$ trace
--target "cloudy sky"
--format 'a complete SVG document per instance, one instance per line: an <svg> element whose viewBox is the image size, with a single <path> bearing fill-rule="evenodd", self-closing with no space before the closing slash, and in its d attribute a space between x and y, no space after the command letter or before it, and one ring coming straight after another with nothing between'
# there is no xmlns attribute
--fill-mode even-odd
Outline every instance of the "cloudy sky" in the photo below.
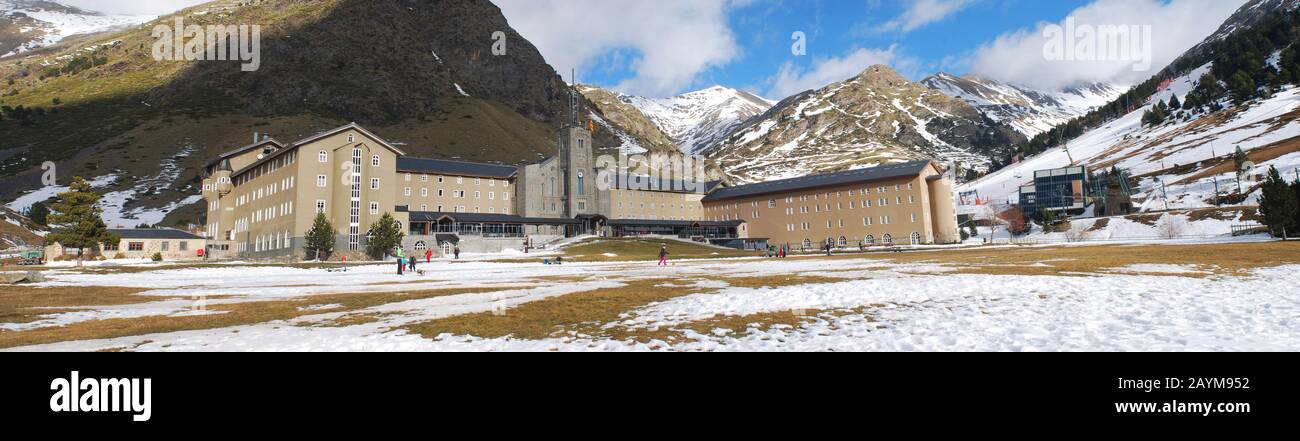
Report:
<svg viewBox="0 0 1300 441"><path fill-rule="evenodd" d="M493 0L503 11L513 27L540 48L547 60L567 77L570 68L577 68L581 81L645 96L666 96L719 84L744 89L775 99L851 77L873 64L887 64L911 79L919 79L939 71L961 74L969 73L1042 88L1057 88L1086 82L1105 81L1131 84L1145 79L1213 32L1244 0L672 0ZM1091 26L1150 26L1151 71L1134 71L1134 59L1074 61L1053 60L1043 55L1045 26L1064 24L1067 17ZM793 33L801 31L806 38L806 54L792 54Z"/></svg>
<svg viewBox="0 0 1300 441"><path fill-rule="evenodd" d="M548 62L567 77L571 68L577 69L581 81L640 95L662 97L719 84L747 90L774 100L851 77L873 64L887 64L909 78L919 79L936 72L969 73L1041 88L1055 88L1096 81L1131 84L1145 79L1211 33L1245 0L490 0L500 6L512 26L540 49ZM1043 55L1045 27L1064 24L1067 18L1089 26L1151 26L1151 70L1134 72L1134 60L1066 61L1050 59ZM108 13L163 14L203 0L62 0L68 4ZM791 53L795 31L805 36L806 50L801 56Z"/></svg>

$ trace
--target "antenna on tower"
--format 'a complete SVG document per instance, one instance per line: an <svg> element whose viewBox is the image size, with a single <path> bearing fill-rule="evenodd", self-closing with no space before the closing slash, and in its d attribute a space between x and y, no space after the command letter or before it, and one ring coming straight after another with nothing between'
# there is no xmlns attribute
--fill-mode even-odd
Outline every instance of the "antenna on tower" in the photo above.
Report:
<svg viewBox="0 0 1300 441"><path fill-rule="evenodd" d="M571 68L570 103L570 111L571 115L570 126L575 128L578 124L579 116L577 92L576 68Z"/></svg>

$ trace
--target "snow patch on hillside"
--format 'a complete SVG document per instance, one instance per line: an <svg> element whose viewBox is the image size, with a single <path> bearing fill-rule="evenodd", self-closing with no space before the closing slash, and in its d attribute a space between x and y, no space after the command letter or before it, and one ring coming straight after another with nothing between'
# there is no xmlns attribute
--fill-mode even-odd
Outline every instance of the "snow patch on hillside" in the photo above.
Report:
<svg viewBox="0 0 1300 441"><path fill-rule="evenodd" d="M0 0L0 15L22 14L39 22L35 28L26 28L19 30L24 33L30 33L38 29L41 31L41 37L21 45L8 53L0 56L0 58L19 54L55 44L72 35L102 32L129 26L139 25L155 19L157 15L106 15L87 11L83 14L52 10L6 0Z"/></svg>

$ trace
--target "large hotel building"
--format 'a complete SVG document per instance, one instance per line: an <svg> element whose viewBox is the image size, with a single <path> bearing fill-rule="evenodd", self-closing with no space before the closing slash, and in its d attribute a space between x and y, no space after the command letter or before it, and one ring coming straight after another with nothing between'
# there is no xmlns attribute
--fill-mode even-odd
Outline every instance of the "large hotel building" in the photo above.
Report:
<svg viewBox="0 0 1300 441"><path fill-rule="evenodd" d="M399 220L407 234L403 246L410 251L444 253L456 246L467 252L492 252L541 245L575 235L635 236L661 235L708 241L725 246L754 248L787 244L794 248L817 248L829 243L840 246L946 243L958 241L950 179L934 161L919 161L733 187L720 182L702 183L688 192L681 185L599 188L590 132L577 123L560 130L556 154L537 163L515 166L410 157L382 138L354 123L287 144L265 136L213 159L205 170L202 193L207 204L205 229L212 254L252 258L284 258L303 255L304 237L318 213L324 213L336 227L336 254L359 256L365 250L366 232L385 212Z"/></svg>

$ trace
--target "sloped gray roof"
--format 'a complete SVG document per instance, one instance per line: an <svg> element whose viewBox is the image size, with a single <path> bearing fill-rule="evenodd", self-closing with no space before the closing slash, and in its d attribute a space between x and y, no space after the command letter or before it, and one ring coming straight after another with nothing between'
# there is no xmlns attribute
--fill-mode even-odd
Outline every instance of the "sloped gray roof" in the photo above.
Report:
<svg viewBox="0 0 1300 441"><path fill-rule="evenodd" d="M396 167L398 172L413 172L460 176L467 176L501 178L509 178L514 176L517 171L516 167L503 165L460 161L443 160L402 156L397 159Z"/></svg>
<svg viewBox="0 0 1300 441"><path fill-rule="evenodd" d="M788 179L721 188L710 193L703 198L704 201L712 201L802 190L807 189L842 185L917 175L930 164L930 160L921 160L889 165Z"/></svg>
<svg viewBox="0 0 1300 441"><path fill-rule="evenodd" d="M158 228L156 229L110 229L109 231L123 239L203 239L193 234L180 230L172 229Z"/></svg>

